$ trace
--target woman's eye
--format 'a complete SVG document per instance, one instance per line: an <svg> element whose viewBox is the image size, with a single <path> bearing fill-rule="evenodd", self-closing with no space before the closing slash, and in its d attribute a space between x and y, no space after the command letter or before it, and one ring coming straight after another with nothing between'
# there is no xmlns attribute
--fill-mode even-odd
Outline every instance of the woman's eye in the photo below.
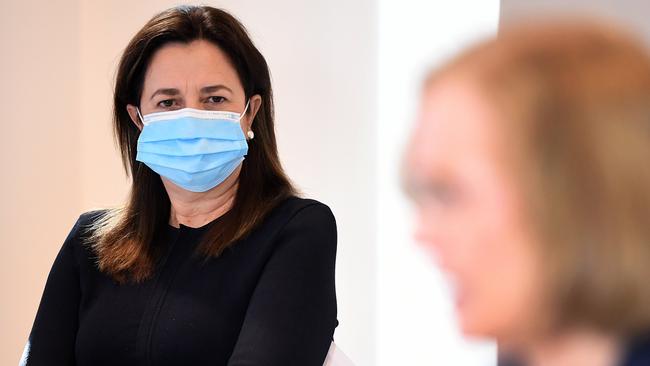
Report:
<svg viewBox="0 0 650 366"><path fill-rule="evenodd" d="M450 206L454 204L458 201L459 197L459 193L457 189L452 185L440 182L434 182L426 187L422 193L426 200L430 202L435 202L443 206Z"/></svg>
<svg viewBox="0 0 650 366"><path fill-rule="evenodd" d="M158 103L158 106L164 108L169 108L173 106L174 106L174 101L173 99L169 99L167 100L163 100Z"/></svg>
<svg viewBox="0 0 650 366"><path fill-rule="evenodd" d="M211 96L207 98L207 101L210 103L214 103L216 104L221 103L225 101L225 98L221 96Z"/></svg>

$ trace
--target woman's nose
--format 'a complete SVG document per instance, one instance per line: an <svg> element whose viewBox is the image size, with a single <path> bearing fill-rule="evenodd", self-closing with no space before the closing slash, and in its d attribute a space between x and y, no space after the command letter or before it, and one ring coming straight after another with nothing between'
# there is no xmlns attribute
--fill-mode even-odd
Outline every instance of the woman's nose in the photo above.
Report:
<svg viewBox="0 0 650 366"><path fill-rule="evenodd" d="M414 237L417 242L424 245L434 247L434 249L439 245L439 241L440 235L439 230L440 230L438 217L429 212L420 212L417 217L418 217Z"/></svg>
<svg viewBox="0 0 650 366"><path fill-rule="evenodd" d="M203 106L201 102L197 100L188 100L186 103L185 108L202 109L203 109Z"/></svg>

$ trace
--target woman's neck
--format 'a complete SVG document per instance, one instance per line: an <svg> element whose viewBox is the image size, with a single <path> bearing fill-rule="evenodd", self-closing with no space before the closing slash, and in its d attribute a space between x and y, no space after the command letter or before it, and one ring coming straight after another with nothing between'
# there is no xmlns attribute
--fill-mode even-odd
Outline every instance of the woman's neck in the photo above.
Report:
<svg viewBox="0 0 650 366"><path fill-rule="evenodd" d="M534 366L571 366L578 365L601 366L614 366L618 365L622 352L622 346L619 339L611 335L607 335L591 331L570 331L547 339L542 341L535 342L525 349L525 353L527 360L527 365Z"/></svg>
<svg viewBox="0 0 650 366"><path fill-rule="evenodd" d="M226 180L217 186L205 192L191 192L183 189L164 179L163 182L171 202L169 224L175 227L182 225L195 228L201 227L228 212L232 206L237 192L239 173L239 168L229 176Z"/></svg>

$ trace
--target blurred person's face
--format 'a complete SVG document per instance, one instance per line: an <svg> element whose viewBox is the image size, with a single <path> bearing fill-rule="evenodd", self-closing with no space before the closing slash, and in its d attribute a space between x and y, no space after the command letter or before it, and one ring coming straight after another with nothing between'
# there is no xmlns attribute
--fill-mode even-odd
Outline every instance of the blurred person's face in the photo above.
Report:
<svg viewBox="0 0 650 366"><path fill-rule="evenodd" d="M523 201L502 156L507 152L499 143L504 136L499 129L498 114L485 98L471 84L460 79L447 79L434 84L425 93L412 142L407 153L406 170L407 186L417 205L418 221L417 238L434 256L441 269L447 273L455 287L455 305L463 331L469 335L496 337L504 340L528 331L536 316L540 316L538 299L540 271L535 246L522 214Z"/></svg>

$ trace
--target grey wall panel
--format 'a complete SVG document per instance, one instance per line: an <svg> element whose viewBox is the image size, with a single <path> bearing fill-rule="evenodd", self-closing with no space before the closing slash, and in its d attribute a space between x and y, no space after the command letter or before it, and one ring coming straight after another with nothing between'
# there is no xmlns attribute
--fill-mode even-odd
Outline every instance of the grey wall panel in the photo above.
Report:
<svg viewBox="0 0 650 366"><path fill-rule="evenodd" d="M540 17L549 18L567 15L577 15L585 17L598 17L613 20L643 37L648 45L650 45L650 0L501 0L500 21L501 25L532 17Z"/></svg>

